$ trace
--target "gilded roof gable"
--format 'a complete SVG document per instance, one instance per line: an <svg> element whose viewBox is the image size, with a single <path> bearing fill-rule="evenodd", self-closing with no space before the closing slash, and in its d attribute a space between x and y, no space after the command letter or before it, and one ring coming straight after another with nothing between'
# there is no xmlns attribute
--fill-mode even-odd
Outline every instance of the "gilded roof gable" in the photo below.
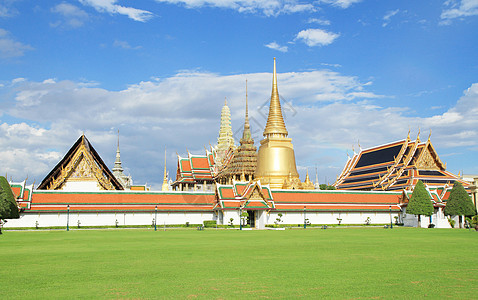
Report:
<svg viewBox="0 0 478 300"><path fill-rule="evenodd" d="M97 181L99 188L105 190L123 190L123 187L108 168L99 155L84 135L82 135L74 144L63 158L43 180L38 187L38 189L49 190L53 190L62 189L67 181Z"/></svg>

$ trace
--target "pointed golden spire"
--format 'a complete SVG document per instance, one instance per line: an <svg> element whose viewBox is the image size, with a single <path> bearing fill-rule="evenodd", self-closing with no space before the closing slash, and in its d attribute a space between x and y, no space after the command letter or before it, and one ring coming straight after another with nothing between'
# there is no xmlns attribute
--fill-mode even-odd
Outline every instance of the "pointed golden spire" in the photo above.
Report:
<svg viewBox="0 0 478 300"><path fill-rule="evenodd" d="M308 171L308 167L306 170L306 175L304 183L305 182L306 183L310 182L309 174Z"/></svg>
<svg viewBox="0 0 478 300"><path fill-rule="evenodd" d="M270 103L268 117L266 127L263 133L264 136L274 135L283 137L287 137L288 133L286 128L282 114L278 89L277 81L276 66L276 61L274 57L273 80L273 84Z"/></svg>
<svg viewBox="0 0 478 300"><path fill-rule="evenodd" d="M250 130L250 126L248 114L248 102L247 83L247 79L246 82L246 99L245 118L243 135L241 141L241 143L248 141L250 141L252 135Z"/></svg>
<svg viewBox="0 0 478 300"><path fill-rule="evenodd" d="M164 174L162 188L161 190L164 191L168 191L169 189L167 178L167 174L166 161L166 148L165 146L165 150L164 167Z"/></svg>

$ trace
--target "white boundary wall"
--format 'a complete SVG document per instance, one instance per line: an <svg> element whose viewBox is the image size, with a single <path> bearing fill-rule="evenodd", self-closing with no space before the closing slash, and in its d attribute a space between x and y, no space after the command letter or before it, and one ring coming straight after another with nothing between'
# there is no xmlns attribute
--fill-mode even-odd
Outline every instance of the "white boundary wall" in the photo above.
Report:
<svg viewBox="0 0 478 300"><path fill-rule="evenodd" d="M115 213L107 212L100 212L96 213L88 212L71 212L69 215L69 227L77 227L79 220L81 226L115 226L117 221L119 226L128 225L150 225L154 224L155 212L119 212ZM4 227L36 227L38 221L38 227L66 227L68 217L67 213L26 213L20 215L20 219L14 219L8 220ZM162 212L157 212L157 226L165 225L184 224L188 222L191 224L201 224L206 220L216 220L215 213L211 212L172 212L168 213Z"/></svg>
<svg viewBox="0 0 478 300"><path fill-rule="evenodd" d="M152 225L155 217L155 212L70 212L69 217L69 227L77 227L80 220L80 226L115 226L117 221L119 226L130 225ZM157 226L165 225L184 225L187 221L190 224L201 224L205 221L213 220L217 220L219 225L229 225L231 217L233 220L232 225L239 225L239 211L235 210L228 210L217 213L213 211L197 212L157 212ZM371 224L390 224L390 212L320 212L306 211L306 216L311 224L338 224L337 218L342 218L341 224L365 224L366 219L370 218ZM20 219L11 219L5 224L4 228L15 227L35 227L38 221L38 227L66 227L68 214L63 212L59 212L52 213L42 212L40 213L22 213ZM257 228L265 228L266 225L274 225L279 213L283 214L282 215L280 224L293 225L304 224L304 211L284 212L275 212L257 211L255 223ZM422 227L428 227L428 218L422 217ZM398 216L398 213L392 213L392 222L395 223L394 216ZM408 220L417 219L412 214Z"/></svg>

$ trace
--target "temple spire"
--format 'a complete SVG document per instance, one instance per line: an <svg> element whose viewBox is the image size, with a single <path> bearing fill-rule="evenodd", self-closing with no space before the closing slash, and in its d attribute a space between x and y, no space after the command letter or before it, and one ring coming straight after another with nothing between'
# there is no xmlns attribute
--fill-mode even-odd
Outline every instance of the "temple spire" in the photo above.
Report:
<svg viewBox="0 0 478 300"><path fill-rule="evenodd" d="M164 191L168 191L169 189L169 187L167 177L166 159L166 148L165 146L165 150L164 165L164 174L162 188L161 190Z"/></svg>
<svg viewBox="0 0 478 300"><path fill-rule="evenodd" d="M224 105L221 111L221 120L219 134L217 141L216 151L217 151L218 166L220 167L222 166L222 162L225 157L228 150L235 147L232 129L231 122L231 117L230 110L227 104L227 99L225 99Z"/></svg>
<svg viewBox="0 0 478 300"><path fill-rule="evenodd" d="M247 140L251 139L251 135L249 119L248 114L248 102L247 83L247 79L246 81L246 99L245 116L244 129L243 133L242 140Z"/></svg>
<svg viewBox="0 0 478 300"><path fill-rule="evenodd" d="M288 133L285 124L282 114L281 106L280 101L278 89L276 67L276 61L274 57L273 78L273 83L269 111L268 117L265 129L263 133L264 137L270 136L287 137Z"/></svg>
<svg viewBox="0 0 478 300"><path fill-rule="evenodd" d="M117 144L116 158L114 166L112 170L116 177L119 177L117 176L116 176L115 172L119 175L123 175L123 170L120 156L119 137L119 131L118 129ZM84 135L83 136L84 138Z"/></svg>
<svg viewBox="0 0 478 300"><path fill-rule="evenodd" d="M119 131L118 129L117 145L116 158L114 166L112 169L112 173L116 178L121 183L124 188L130 187L132 184L132 180L131 176L128 176L123 173L124 169L122 168L122 164L120 155L119 138Z"/></svg>

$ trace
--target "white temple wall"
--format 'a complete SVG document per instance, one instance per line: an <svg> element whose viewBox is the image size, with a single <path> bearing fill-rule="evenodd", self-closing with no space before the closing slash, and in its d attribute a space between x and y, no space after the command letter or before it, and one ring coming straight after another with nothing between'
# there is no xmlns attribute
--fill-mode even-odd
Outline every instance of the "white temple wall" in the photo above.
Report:
<svg viewBox="0 0 478 300"><path fill-rule="evenodd" d="M304 219L307 218L310 224L337 224L340 222L336 219L342 219L340 224L365 224L367 218L370 218L370 224L390 224L390 212L320 212L306 211L305 216L303 211L298 212L271 212L266 218L268 225L274 225L279 213L283 214L282 215L280 224L304 224ZM395 219L394 217L400 214L393 211L391 215L392 219L392 222L395 223Z"/></svg>
<svg viewBox="0 0 478 300"><path fill-rule="evenodd" d="M154 216L154 212L115 212L71 212L69 216L69 223L71 227L76 227L79 219L80 226L115 226L117 220L119 226L138 225L153 225ZM239 210L226 210L221 212L208 211L204 212L157 212L157 226L165 225L183 225L187 222L192 225L195 224L201 224L205 221L212 220L217 220L219 225L229 225L230 219L233 218L233 225L239 226ZM365 224L367 218L370 218L370 224L390 224L390 212L306 212L305 217L309 219L309 223L314 225L321 224L338 224L337 218L342 218L341 224L345 225L350 224ZM66 227L67 219L67 213L61 212L59 213L22 213L20 219L10 219L5 225L6 228L11 227L35 227L37 221L39 227ZM279 213L283 214L281 224L297 226L304 224L304 215L303 211L286 212L277 212L257 211L256 222L256 228L263 228L267 225L274 225ZM438 228L450 228L448 221L441 210L432 215L432 222ZM417 226L417 220L416 215L405 214L399 219L403 220L405 226ZM430 222L430 218L426 216L422 216L422 227L427 228ZM392 221L395 225L395 218L398 214L392 212ZM458 217L454 217L456 220L456 226L458 226Z"/></svg>
<svg viewBox="0 0 478 300"><path fill-rule="evenodd" d="M80 226L115 226L117 221L119 226L138 225L150 225L154 224L155 212L119 212L115 213L107 212L100 212L96 213L86 212L71 212L69 215L69 227L78 227L78 221L80 221ZM11 227L35 227L38 221L38 227L66 227L68 214L63 213L31 213L21 214L20 219L10 219L5 225L6 228ZM209 212L157 212L157 226L165 225L182 225L187 223L192 224L201 224L206 220L216 220L215 212Z"/></svg>

